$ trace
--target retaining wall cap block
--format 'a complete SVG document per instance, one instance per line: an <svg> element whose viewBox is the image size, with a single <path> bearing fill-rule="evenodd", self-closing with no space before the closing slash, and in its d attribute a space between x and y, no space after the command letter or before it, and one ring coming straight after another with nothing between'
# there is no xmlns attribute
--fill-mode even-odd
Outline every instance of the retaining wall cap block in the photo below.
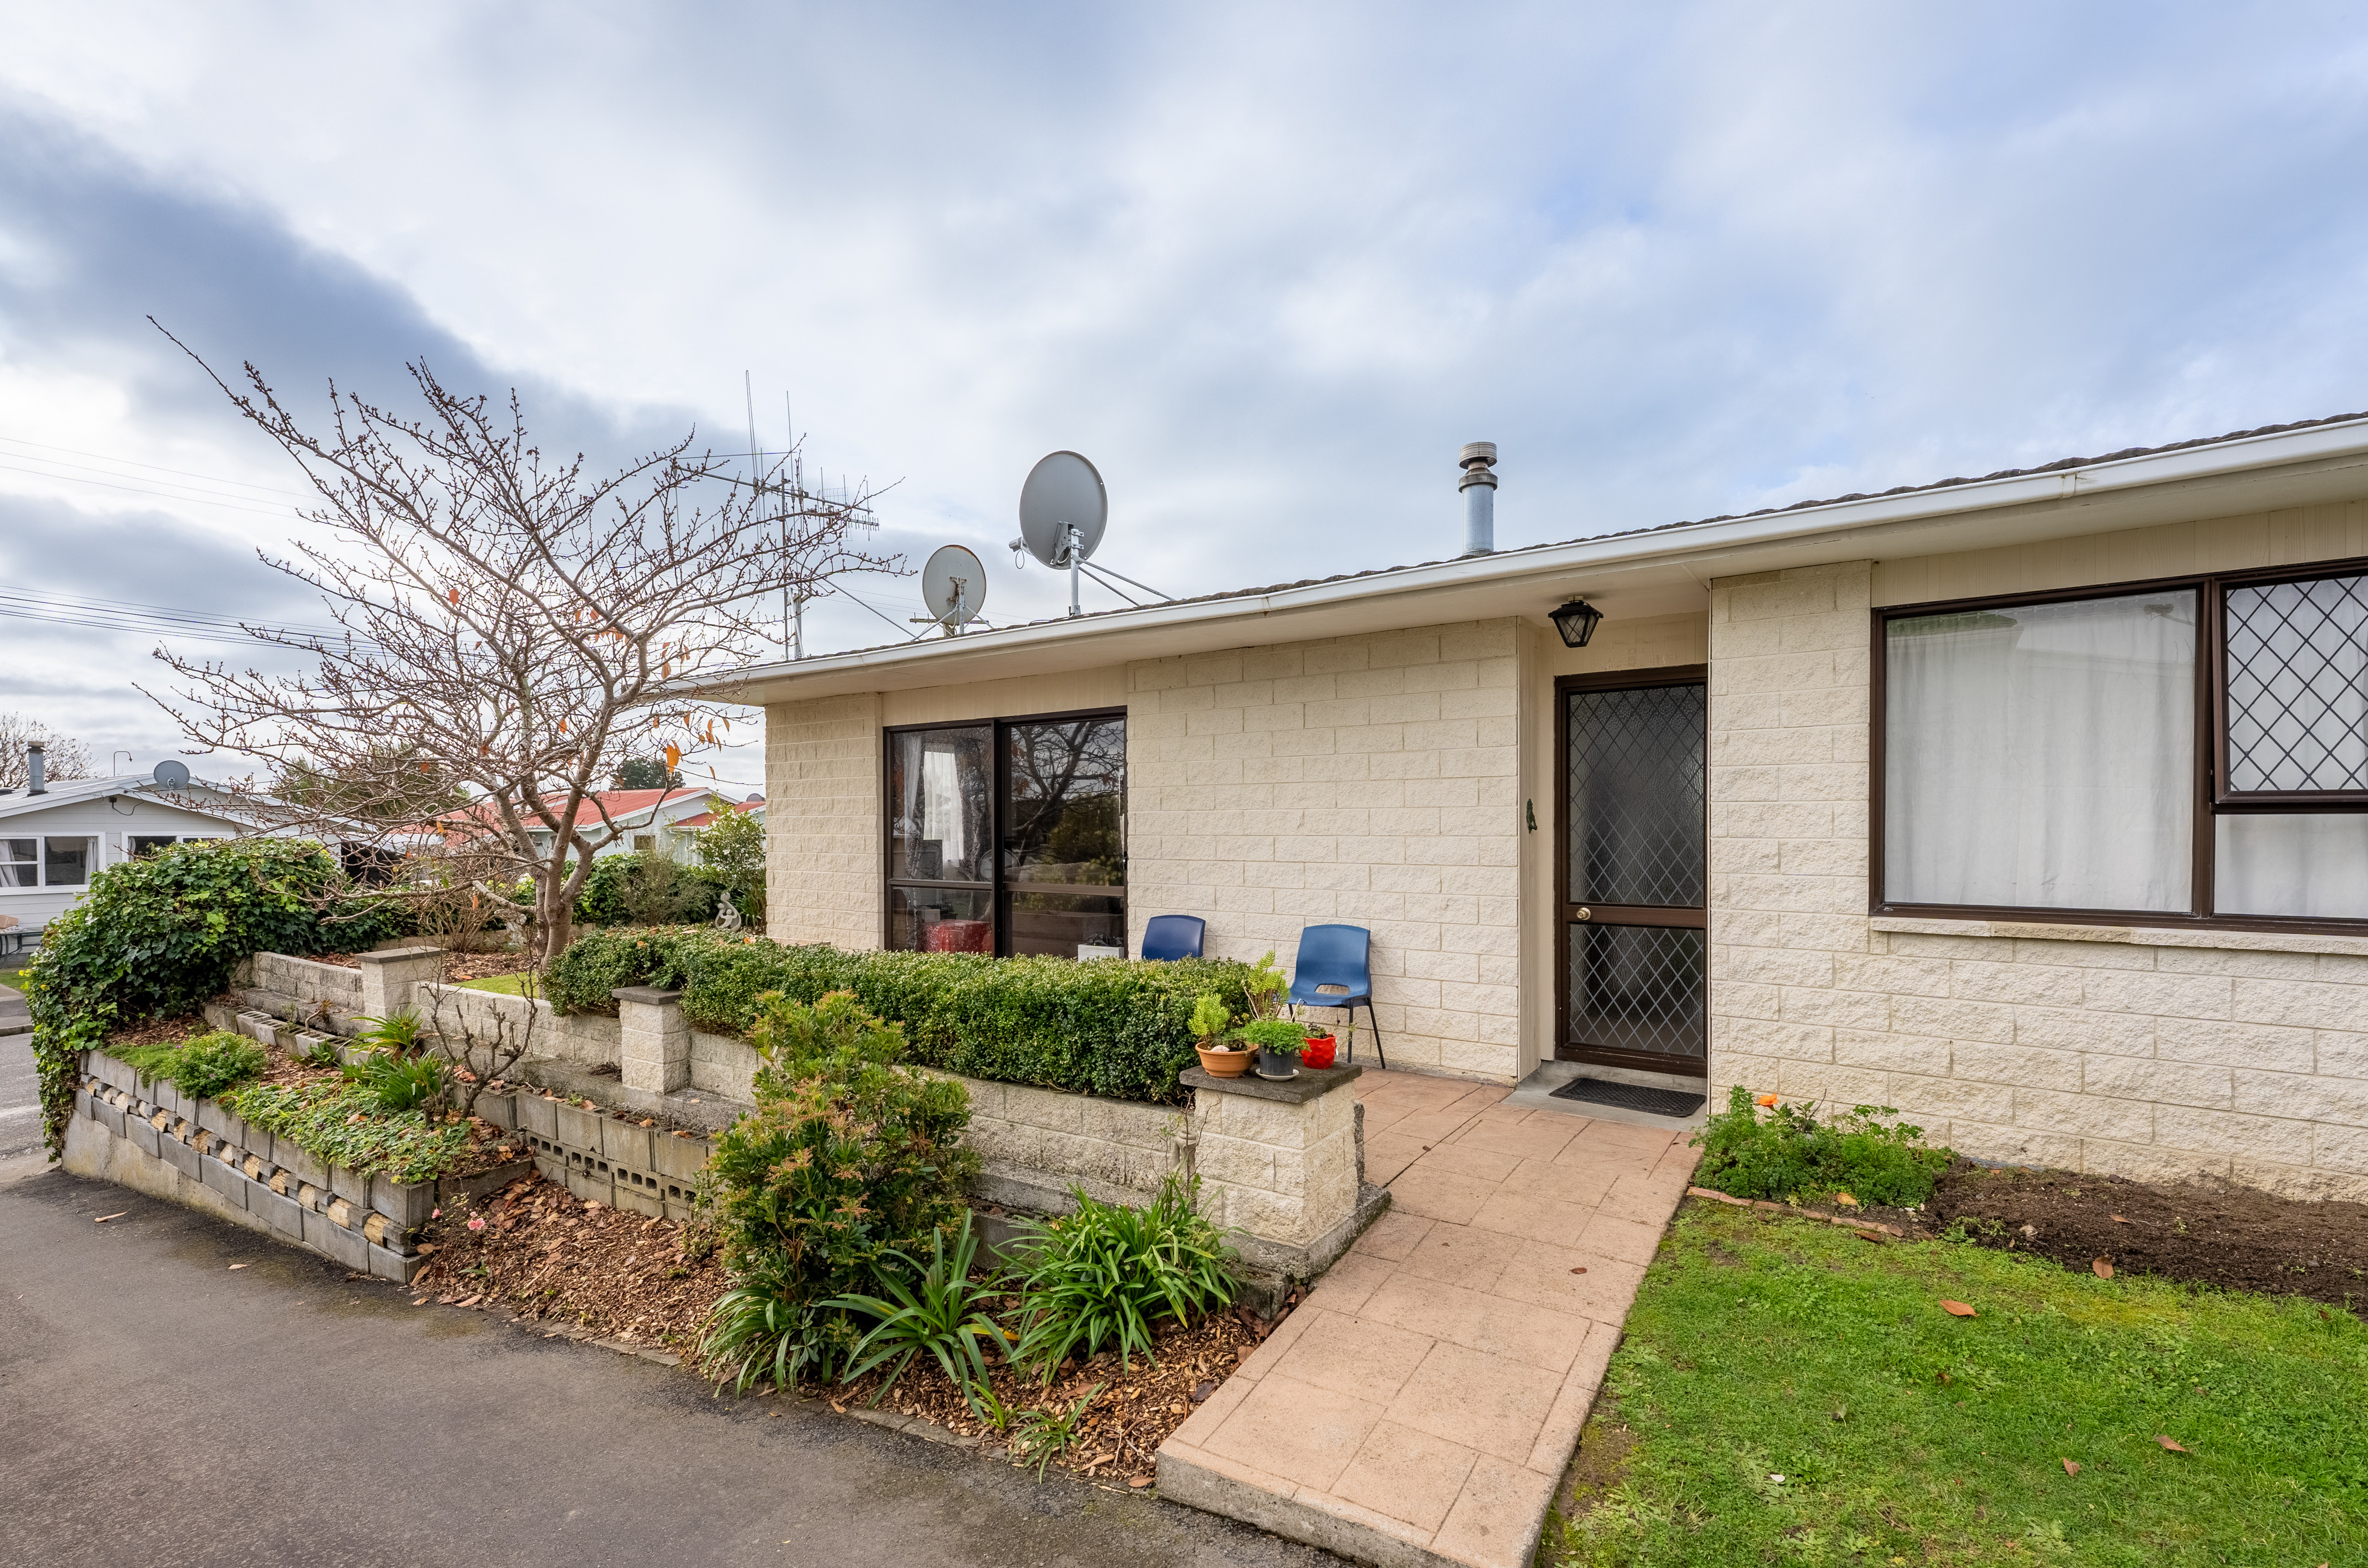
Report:
<svg viewBox="0 0 2368 1568"><path fill-rule="evenodd" d="M680 1137L663 1131L654 1138L655 1168L668 1179L686 1184L695 1181L705 1166L712 1153L712 1144L705 1139Z"/></svg>
<svg viewBox="0 0 2368 1568"><path fill-rule="evenodd" d="M315 1187L327 1187L330 1184L329 1167L326 1162L289 1142L274 1138L274 1159L299 1181Z"/></svg>
<svg viewBox="0 0 2368 1568"><path fill-rule="evenodd" d="M435 1183L400 1184L381 1172L370 1177L370 1208L391 1218L399 1227L407 1229L427 1224L437 1206L437 1187Z"/></svg>
<svg viewBox="0 0 2368 1568"><path fill-rule="evenodd" d="M649 986L632 986L611 989L612 999L621 1002L657 1006L677 1002L683 993L679 991Z"/></svg>
<svg viewBox="0 0 2368 1568"><path fill-rule="evenodd" d="M611 1163L644 1171L653 1169L652 1131L609 1117L600 1119L600 1153Z"/></svg>
<svg viewBox="0 0 2368 1568"><path fill-rule="evenodd" d="M405 948L387 949L358 955L359 963L366 967L372 968L431 958L440 961L444 949L431 946L417 946Z"/></svg>
<svg viewBox="0 0 2368 1568"><path fill-rule="evenodd" d="M522 1089L514 1098L513 1105L518 1130L547 1140L557 1141L557 1102Z"/></svg>
<svg viewBox="0 0 2368 1568"><path fill-rule="evenodd" d="M1218 1078L1195 1066L1179 1073L1179 1081L1196 1090L1301 1105L1349 1085L1362 1073L1361 1065L1349 1064L1327 1069L1300 1068L1295 1077L1279 1082L1261 1079L1249 1073L1235 1078Z"/></svg>
<svg viewBox="0 0 2368 1568"><path fill-rule="evenodd" d="M343 1199L359 1209L368 1209L370 1199L370 1177L343 1166L332 1165L329 1172L329 1187L336 1197Z"/></svg>

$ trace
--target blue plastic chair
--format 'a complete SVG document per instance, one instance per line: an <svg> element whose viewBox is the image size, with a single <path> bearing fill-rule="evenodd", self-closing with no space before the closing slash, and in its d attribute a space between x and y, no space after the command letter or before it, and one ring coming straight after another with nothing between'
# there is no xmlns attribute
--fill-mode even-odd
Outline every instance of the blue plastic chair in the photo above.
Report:
<svg viewBox="0 0 2368 1568"><path fill-rule="evenodd" d="M1370 932L1365 928L1342 924L1304 926L1299 944L1292 983L1286 996L1294 1016L1299 1005L1349 1010L1352 1031L1354 1007L1365 1007L1383 1070L1388 1069L1372 1006L1370 965ZM1353 1033L1345 1059L1353 1061ZM1328 994L1318 989L1327 985L1344 988Z"/></svg>
<svg viewBox="0 0 2368 1568"><path fill-rule="evenodd" d="M1146 925L1140 955L1143 960L1169 960L1201 958L1206 922L1201 917L1175 915L1165 915L1151 918Z"/></svg>

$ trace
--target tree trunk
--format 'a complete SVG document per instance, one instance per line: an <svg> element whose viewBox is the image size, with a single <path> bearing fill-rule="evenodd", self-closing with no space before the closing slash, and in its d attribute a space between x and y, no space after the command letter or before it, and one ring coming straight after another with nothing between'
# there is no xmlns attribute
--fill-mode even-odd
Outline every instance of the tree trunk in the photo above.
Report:
<svg viewBox="0 0 2368 1568"><path fill-rule="evenodd" d="M564 878L555 876L541 881L538 890L537 925L540 947L540 967L545 969L562 954L572 941L572 906L566 896L566 883Z"/></svg>

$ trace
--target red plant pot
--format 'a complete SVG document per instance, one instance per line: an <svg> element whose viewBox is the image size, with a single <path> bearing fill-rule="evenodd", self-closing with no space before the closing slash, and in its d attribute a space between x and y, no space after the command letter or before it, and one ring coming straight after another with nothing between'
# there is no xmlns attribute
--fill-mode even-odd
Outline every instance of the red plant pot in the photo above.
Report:
<svg viewBox="0 0 2368 1568"><path fill-rule="evenodd" d="M1327 1035L1309 1035L1301 1054L1301 1062L1304 1066L1315 1069L1327 1069L1334 1066L1336 1045L1334 1038Z"/></svg>

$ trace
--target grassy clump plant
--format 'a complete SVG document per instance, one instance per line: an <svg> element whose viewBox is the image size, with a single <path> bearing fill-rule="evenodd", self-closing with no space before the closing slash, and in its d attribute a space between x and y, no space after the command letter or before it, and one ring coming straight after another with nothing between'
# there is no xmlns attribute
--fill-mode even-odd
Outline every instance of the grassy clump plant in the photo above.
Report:
<svg viewBox="0 0 2368 1568"><path fill-rule="evenodd" d="M146 1080L172 1082L185 1096L208 1098L216 1097L233 1086L262 1074L268 1059L256 1043L234 1032L217 1030L178 1043L108 1048L110 1052Z"/></svg>
<svg viewBox="0 0 2368 1568"><path fill-rule="evenodd" d="M1924 1145L1922 1128L1898 1123L1893 1108L1859 1105L1846 1115L1819 1118L1815 1104L1786 1104L1735 1085L1725 1109L1712 1116L1692 1142L1705 1150L1693 1179L1698 1184L1741 1198L1790 1201L1824 1200L1844 1192L1858 1203L1913 1207L1923 1204L1953 1157L1949 1150Z"/></svg>
<svg viewBox="0 0 2368 1568"><path fill-rule="evenodd" d="M1197 1210L1198 1179L1169 1175L1154 1204L1141 1209L1101 1202L1073 1187L1074 1213L1030 1224L1015 1246L1019 1328L1012 1359L1051 1373L1071 1356L1090 1357L1114 1346L1125 1366L1135 1354L1150 1354L1154 1324L1166 1317L1186 1322L1198 1313L1231 1304L1235 1286L1228 1266L1235 1256L1214 1225Z"/></svg>
<svg viewBox="0 0 2368 1568"><path fill-rule="evenodd" d="M927 1352L956 1388L962 1390L974 1414L988 1415L993 1398L984 1345L1002 1348L1005 1335L984 1308L999 1289L994 1269L973 1280L977 1244L967 1211L950 1251L942 1233L933 1235L931 1262L923 1269L910 1255L893 1251L885 1260L902 1267L873 1271L886 1297L852 1293L825 1304L861 1312L876 1321L855 1348L844 1380L851 1382L881 1365L890 1369L871 1400L875 1406L919 1355ZM918 1277L907 1284L906 1273Z"/></svg>

